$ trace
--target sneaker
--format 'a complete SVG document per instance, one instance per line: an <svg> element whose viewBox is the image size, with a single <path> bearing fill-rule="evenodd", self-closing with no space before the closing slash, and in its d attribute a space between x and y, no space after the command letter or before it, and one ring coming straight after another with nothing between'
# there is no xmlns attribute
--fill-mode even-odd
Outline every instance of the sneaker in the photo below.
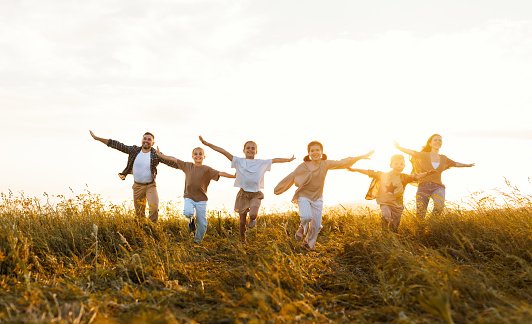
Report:
<svg viewBox="0 0 532 324"><path fill-rule="evenodd" d="M196 218L191 217L188 225L189 229L193 232L196 230L195 219Z"/></svg>
<svg viewBox="0 0 532 324"><path fill-rule="evenodd" d="M250 219L248 226L250 229L254 227L255 227L256 223L256 220L252 220Z"/></svg>

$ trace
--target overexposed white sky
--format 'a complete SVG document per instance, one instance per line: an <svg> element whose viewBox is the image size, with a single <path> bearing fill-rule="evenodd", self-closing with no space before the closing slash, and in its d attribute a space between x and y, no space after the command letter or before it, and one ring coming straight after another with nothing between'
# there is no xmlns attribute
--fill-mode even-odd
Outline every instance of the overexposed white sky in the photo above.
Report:
<svg viewBox="0 0 532 324"><path fill-rule="evenodd" d="M356 167L388 171L390 155L400 153L391 145L394 139L407 148L419 150L433 132L444 136L441 153L460 163L476 163L475 168L451 169L443 174L448 200L457 201L476 191L505 187L505 178L525 192L532 192L530 177L532 130L530 126L532 91L532 1L318 1L268 0L108 1L0 1L0 131L6 144L0 167L4 172L0 182L0 192L23 192L28 196L36 196L80 193L86 188L116 203L131 199L132 175L122 182L117 175L125 166L128 156L91 139L89 129L101 137L115 139L129 145L139 145L144 131L154 132L156 143L165 153L190 162L192 149L200 144L198 135L240 157L246 140L258 142L258 158L297 157L295 162L274 165L266 177L264 207L280 206L289 202L295 188L280 196L273 195L273 187L302 161L308 141L321 140L330 159L361 155L375 148L373 160L357 162ZM327 205L363 199L370 181L364 175L337 170L329 172L323 197ZM157 176L160 200L179 202L183 193L184 177L182 172L160 164ZM237 191L232 180L223 178L209 187L209 208L232 208ZM205 164L222 171L233 172L227 158L207 148ZM404 198L412 200L415 190L411 186Z"/></svg>

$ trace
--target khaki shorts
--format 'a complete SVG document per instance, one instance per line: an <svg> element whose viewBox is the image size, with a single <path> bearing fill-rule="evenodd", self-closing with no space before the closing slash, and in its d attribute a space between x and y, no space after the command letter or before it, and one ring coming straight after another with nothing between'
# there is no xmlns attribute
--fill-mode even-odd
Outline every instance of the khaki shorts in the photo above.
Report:
<svg viewBox="0 0 532 324"><path fill-rule="evenodd" d="M244 212L249 211L250 207L260 207L261 201L264 197L264 195L261 191L255 192L247 192L242 189L241 188L237 195L235 202L234 210L237 212Z"/></svg>

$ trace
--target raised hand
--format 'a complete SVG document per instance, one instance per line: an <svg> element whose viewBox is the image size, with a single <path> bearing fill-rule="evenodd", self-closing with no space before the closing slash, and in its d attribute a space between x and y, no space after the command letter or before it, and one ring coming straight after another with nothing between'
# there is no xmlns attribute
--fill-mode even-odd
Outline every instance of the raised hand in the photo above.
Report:
<svg viewBox="0 0 532 324"><path fill-rule="evenodd" d="M107 145L108 143L108 139L105 139L97 136L90 130L89 129L90 134L94 140L95 140L99 141Z"/></svg>
<svg viewBox="0 0 532 324"><path fill-rule="evenodd" d="M374 155L374 152L376 151L372 150L371 151L364 155L360 156L360 159L371 159L369 158L373 153Z"/></svg>
<svg viewBox="0 0 532 324"><path fill-rule="evenodd" d="M395 148L400 149L400 146L398 142L397 141L393 141L393 144Z"/></svg>
<svg viewBox="0 0 532 324"><path fill-rule="evenodd" d="M456 167L471 167L475 166L475 163L467 164L456 162L455 168Z"/></svg>
<svg viewBox="0 0 532 324"><path fill-rule="evenodd" d="M408 149L401 147L397 141L393 141L393 146L404 153L411 155L415 155L416 153L416 151Z"/></svg>
<svg viewBox="0 0 532 324"><path fill-rule="evenodd" d="M272 159L272 163L285 163L290 162L294 160L295 160L295 156L294 155L290 158L276 158Z"/></svg>
<svg viewBox="0 0 532 324"><path fill-rule="evenodd" d="M222 154L228 158L231 162L233 159L233 155L232 155L228 152L222 148L212 144L204 140L202 136L199 136L199 139L202 143L203 144L216 151Z"/></svg>

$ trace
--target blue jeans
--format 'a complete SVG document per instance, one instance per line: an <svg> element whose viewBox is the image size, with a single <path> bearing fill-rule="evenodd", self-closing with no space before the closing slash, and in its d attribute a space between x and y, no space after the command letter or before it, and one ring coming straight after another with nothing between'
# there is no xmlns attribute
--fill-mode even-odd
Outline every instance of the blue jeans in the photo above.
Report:
<svg viewBox="0 0 532 324"><path fill-rule="evenodd" d="M434 216L438 216L442 213L445 206L445 188L442 186L435 183L424 181L419 184L416 195L416 211L417 217L424 218L426 214L430 198L433 198L434 207L432 212Z"/></svg>
<svg viewBox="0 0 532 324"><path fill-rule="evenodd" d="M189 219L193 217L195 211L196 217L196 227L195 238L194 240L197 244L201 242L206 232L208 223L207 221L206 214L207 201L196 202L189 198L185 198L184 209L184 215Z"/></svg>

